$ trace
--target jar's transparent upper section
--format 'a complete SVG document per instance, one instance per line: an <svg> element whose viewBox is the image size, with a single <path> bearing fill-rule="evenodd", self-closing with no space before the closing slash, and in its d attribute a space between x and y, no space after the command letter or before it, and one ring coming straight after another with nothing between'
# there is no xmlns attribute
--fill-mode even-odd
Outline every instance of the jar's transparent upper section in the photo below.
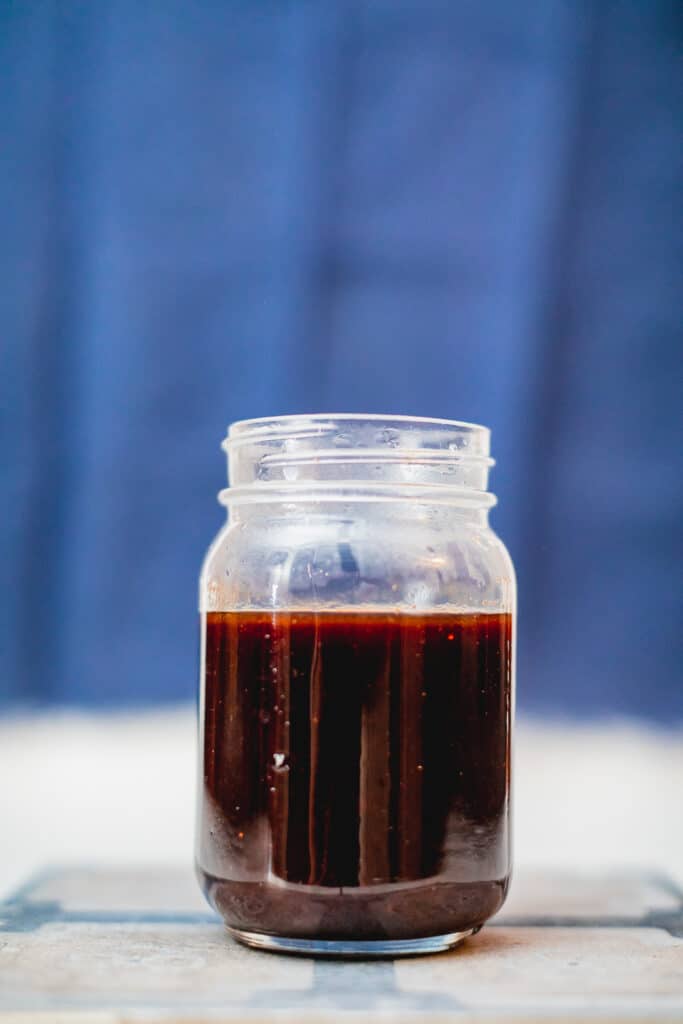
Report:
<svg viewBox="0 0 683 1024"><path fill-rule="evenodd" d="M487 492L488 470L493 463L490 457L490 431L482 426L445 420L341 414L319 414L310 416L293 416L274 419L241 421L232 425L223 446L228 456L230 491L223 496L226 501L263 501L276 492L299 494L307 484L321 501L326 493L369 491L377 501L383 493L388 500L427 489L436 501L461 500L489 506L496 500Z"/></svg>
<svg viewBox="0 0 683 1024"><path fill-rule="evenodd" d="M487 489L490 458L490 431L482 426L445 420L383 416L322 414L242 421L232 425L223 446L227 454L230 486L219 496L228 509L228 522L207 554L200 587L200 606L204 611L244 608L374 608L421 612L436 610L508 611L514 606L514 575L507 551L488 525L488 510L496 501Z"/></svg>

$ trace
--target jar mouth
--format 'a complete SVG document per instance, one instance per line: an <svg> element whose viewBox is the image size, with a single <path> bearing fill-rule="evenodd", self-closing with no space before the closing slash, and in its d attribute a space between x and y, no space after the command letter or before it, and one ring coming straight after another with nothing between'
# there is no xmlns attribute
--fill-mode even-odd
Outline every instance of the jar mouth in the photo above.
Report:
<svg viewBox="0 0 683 1024"><path fill-rule="evenodd" d="M240 444L257 437L298 437L301 431L313 431L318 434L339 430L340 423L348 423L351 429L364 423L384 426L388 429L404 430L413 428L424 431L435 432L439 430L453 432L479 439L485 444L487 452L490 441L490 430L483 425L450 419L392 414L360 413L313 413L251 418L235 421L228 426L228 435L222 446Z"/></svg>
<svg viewBox="0 0 683 1024"><path fill-rule="evenodd" d="M334 500L336 490L359 500L377 500L408 497L451 501L464 500L490 506L496 499L486 493L489 469L494 463L490 456L490 429L480 425L456 420L381 414L320 413L249 419L233 423L222 446L228 456L229 489L221 493L221 501L227 504L234 501L288 500L275 498L275 493L310 491L312 500Z"/></svg>

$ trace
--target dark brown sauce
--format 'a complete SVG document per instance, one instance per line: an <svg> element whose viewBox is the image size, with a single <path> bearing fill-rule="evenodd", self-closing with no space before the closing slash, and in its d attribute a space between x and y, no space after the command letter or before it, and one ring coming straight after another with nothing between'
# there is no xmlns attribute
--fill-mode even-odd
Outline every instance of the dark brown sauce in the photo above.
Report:
<svg viewBox="0 0 683 1024"><path fill-rule="evenodd" d="M418 615L377 612L245 612L211 613L206 616L203 658L203 785L198 848L199 869L207 895L231 926L289 936L352 938L403 938L459 930L481 924L504 901L509 867L508 828L511 624L510 615L445 613Z"/></svg>

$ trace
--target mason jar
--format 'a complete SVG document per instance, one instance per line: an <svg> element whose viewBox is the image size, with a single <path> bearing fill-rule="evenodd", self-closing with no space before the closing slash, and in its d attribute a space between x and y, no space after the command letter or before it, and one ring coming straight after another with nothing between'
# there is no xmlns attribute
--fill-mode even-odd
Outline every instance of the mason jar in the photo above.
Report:
<svg viewBox="0 0 683 1024"><path fill-rule="evenodd" d="M510 739L514 681L515 581L511 558L487 521L496 498L488 491L490 432L485 427L456 421L392 416L318 414L242 421L231 425L225 442L230 486L220 494L228 519L208 551L201 574L200 784L196 855L198 875L207 898L237 939L260 948L308 954L391 956L448 949L476 931L503 905L510 878Z"/></svg>

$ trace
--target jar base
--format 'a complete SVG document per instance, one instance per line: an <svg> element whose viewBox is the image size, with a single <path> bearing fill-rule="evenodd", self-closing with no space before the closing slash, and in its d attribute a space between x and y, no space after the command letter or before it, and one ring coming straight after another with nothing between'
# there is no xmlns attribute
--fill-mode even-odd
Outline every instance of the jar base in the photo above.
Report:
<svg viewBox="0 0 683 1024"><path fill-rule="evenodd" d="M349 940L345 939L336 940L322 939L290 938L243 930L226 926L229 933L241 943L258 950L301 956L364 959L389 958L424 955L447 951L457 946L480 930L480 925L466 930L412 939Z"/></svg>

